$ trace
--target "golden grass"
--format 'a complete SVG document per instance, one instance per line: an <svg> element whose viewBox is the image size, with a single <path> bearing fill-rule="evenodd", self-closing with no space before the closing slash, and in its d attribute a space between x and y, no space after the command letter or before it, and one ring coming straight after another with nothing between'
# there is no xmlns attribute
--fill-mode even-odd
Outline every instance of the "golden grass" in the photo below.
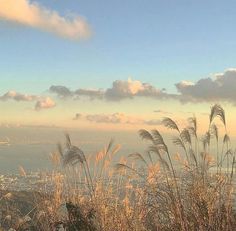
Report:
<svg viewBox="0 0 236 231"><path fill-rule="evenodd" d="M41 230L54 230L55 226L61 222L69 230L127 231L131 230L140 231L174 230L192 231L203 231L207 230L218 231L224 230L228 231L236 230L236 214L233 208L235 198L234 189L235 152L231 148L230 140L227 133L225 113L220 105L214 105L211 109L209 120L209 126L204 136L200 139L197 129L197 120L193 117L188 119L189 125L185 128L180 128L175 121L170 118L163 118L163 125L174 132L173 143L176 147L176 152L171 153L162 135L156 130L149 131L139 130L140 137L148 142L147 150L144 154L136 153L130 155L128 159L121 158L120 162L114 166L113 156L121 149L120 145L114 146L112 141L93 157L87 157L80 148L73 146L69 136L67 134L65 145L58 145L58 152L51 155L51 159L55 165L55 170L48 183L52 185L53 189L51 194L45 193L45 197L37 202L36 221ZM222 140L218 128L214 123L216 116L220 118L224 126Z"/></svg>

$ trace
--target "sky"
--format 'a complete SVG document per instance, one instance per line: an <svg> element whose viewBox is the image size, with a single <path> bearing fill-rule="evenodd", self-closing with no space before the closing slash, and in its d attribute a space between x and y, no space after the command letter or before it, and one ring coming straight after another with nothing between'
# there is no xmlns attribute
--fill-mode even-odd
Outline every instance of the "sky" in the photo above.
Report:
<svg viewBox="0 0 236 231"><path fill-rule="evenodd" d="M236 2L228 0L224 1L200 0L134 0L123 1L105 0L96 1L88 0L0 0L0 124L5 127L32 126L75 128L86 130L112 131L116 130L123 131L130 130L135 131L142 128L160 127L160 122L163 117L171 117L183 124L183 120L194 114L198 117L201 130L207 129L208 118L207 114L213 104L218 103L224 107L228 119L229 131L235 136L234 123L236 96L236 32L234 28L236 19Z"/></svg>

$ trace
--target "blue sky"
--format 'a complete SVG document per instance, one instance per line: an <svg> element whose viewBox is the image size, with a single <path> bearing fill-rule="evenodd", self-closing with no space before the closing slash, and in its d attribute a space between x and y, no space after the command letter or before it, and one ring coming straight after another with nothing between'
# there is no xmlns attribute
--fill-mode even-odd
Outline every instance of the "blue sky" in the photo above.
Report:
<svg viewBox="0 0 236 231"><path fill-rule="evenodd" d="M87 127L91 124L104 128L104 124L109 123L109 129L115 124L122 124L139 127L143 124L150 126L159 124L159 117L167 114L171 115L178 110L178 116L182 117L181 111L188 112L195 109L202 113L206 111L212 103L223 102L226 107L235 112L236 97L235 90L236 69L228 69L235 67L236 53L236 31L234 30L236 18L236 1L151 0L147 1L141 0L118 1L110 0L59 0L0 0L0 106L5 110L0 117L0 122L22 123L27 118L29 124L38 124L75 126L75 120L82 120L76 125ZM53 85L65 87L70 97L65 97L57 86L52 92L48 89ZM73 18L78 23L82 23L85 29L73 24ZM153 114L154 109L162 115Z"/></svg>
<svg viewBox="0 0 236 231"><path fill-rule="evenodd" d="M235 47L236 43L234 25L236 14L235 1L156 1L133 0L125 1L93 1L89 0L83 1L62 0L58 1L51 0L47 1L38 0L37 2L50 9L56 10L62 15L72 13L81 15L86 18L92 29L93 36L85 41L71 41L57 36L24 26L2 21L0 25L0 48L1 52L0 65L2 79L0 89L3 94L6 90L15 89L21 91L31 88L33 92L42 92L52 84L63 84L68 86L108 88L114 79L126 79L130 77L175 91L174 84L184 79L195 80L207 76L211 73L220 72L227 68L235 66L234 61L236 57Z"/></svg>

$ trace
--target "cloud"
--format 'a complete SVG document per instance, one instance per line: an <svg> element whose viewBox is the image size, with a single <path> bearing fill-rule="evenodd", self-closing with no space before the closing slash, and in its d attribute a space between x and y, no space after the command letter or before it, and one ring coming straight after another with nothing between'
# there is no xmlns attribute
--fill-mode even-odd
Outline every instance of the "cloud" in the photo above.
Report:
<svg viewBox="0 0 236 231"><path fill-rule="evenodd" d="M140 119L133 117L128 116L122 113L114 113L112 114L98 114L86 115L86 120L91 121L89 122L104 123L109 123L116 124L120 123L127 124L133 124L140 123Z"/></svg>
<svg viewBox="0 0 236 231"><path fill-rule="evenodd" d="M77 96L83 96L88 97L91 99L100 99L110 101L119 101L127 99L133 99L139 97L151 98L159 100L173 99L182 103L193 102L210 102L215 103L221 101L225 101L230 102L236 105L236 93L235 89L236 83L236 69L231 68L226 70L222 73L215 74L210 77L200 79L196 82L187 81L185 80L175 84L178 94L173 94L167 93L164 88L160 89L148 83L146 83L136 80L129 79L127 80L116 80L113 82L111 87L104 90L99 89L95 90L84 89L80 89L73 91L69 91L68 96L75 98L81 98ZM65 98L65 94L61 91L54 91L56 90L50 92L56 93L60 97ZM153 112L165 114L169 113L159 110ZM60 86L61 89L68 88Z"/></svg>
<svg viewBox="0 0 236 231"><path fill-rule="evenodd" d="M152 111L155 113L164 114L174 114L171 112L164 111L159 109L160 110L156 110Z"/></svg>
<svg viewBox="0 0 236 231"><path fill-rule="evenodd" d="M90 122L98 123L113 124L137 124L156 125L160 125L162 121L158 120L146 120L133 116L129 116L123 113L102 114L85 114L77 113L73 119L73 120L77 120L81 119L82 120L86 120Z"/></svg>
<svg viewBox="0 0 236 231"><path fill-rule="evenodd" d="M142 83L141 81L129 79L127 80L117 80L113 82L112 87L104 90L100 89L81 89L81 88L74 91L72 91L68 88L64 86L54 86L54 85L49 88L49 92L56 93L58 97L62 98L66 98L71 97L75 99L77 99L81 96L89 97L91 99L105 99L111 101L118 101L126 99L132 99L135 97L144 97L161 98L159 99L166 98L172 98L176 96L169 94L168 94L164 92L166 90L160 90L157 88L147 83Z"/></svg>
<svg viewBox="0 0 236 231"><path fill-rule="evenodd" d="M71 39L75 40L82 39L89 37L91 33L88 23L84 19L79 16L70 17L66 17L60 16L58 12L48 9L42 6L34 1L24 0L0 0L0 17L1 19L21 24L27 26L39 29L43 31L50 32L62 37Z"/></svg>
<svg viewBox="0 0 236 231"><path fill-rule="evenodd" d="M140 119L132 116L128 116L123 113L102 114L85 114L77 113L74 118L74 119L78 120L79 119L84 119L91 122L97 123L101 123L120 124L132 124L141 123L144 121Z"/></svg>
<svg viewBox="0 0 236 231"><path fill-rule="evenodd" d="M23 94L13 90L7 92L1 96L0 97L0 101L4 101L13 100L19 102L35 102L35 106L34 109L38 111L38 110L45 109L53 108L56 105L54 101L49 97L34 95Z"/></svg>
<svg viewBox="0 0 236 231"><path fill-rule="evenodd" d="M73 96L73 92L68 88L64 86L58 86L52 85L49 89L49 91L56 94L61 98L65 98Z"/></svg>
<svg viewBox="0 0 236 231"><path fill-rule="evenodd" d="M181 101L186 102L190 101L197 102L213 102L222 100L225 101L231 102L235 104L236 104L236 93L235 89L236 83L236 69L228 69L224 72L219 74L215 74L213 77L203 78L199 80L195 83L191 82L183 81L176 84L177 89L181 94Z"/></svg>
<svg viewBox="0 0 236 231"><path fill-rule="evenodd" d="M55 103L50 97L45 97L47 98L42 98L37 101L35 105L35 110L39 111L40 110L45 109L49 109L55 107L56 104Z"/></svg>
<svg viewBox="0 0 236 231"><path fill-rule="evenodd" d="M17 91L8 91L8 92L1 96L0 95L0 100L4 101L11 100L11 99L17 101L33 101L37 99L37 96L24 94L16 92Z"/></svg>
<svg viewBox="0 0 236 231"><path fill-rule="evenodd" d="M109 100L120 100L128 98L132 99L133 97L138 96L148 97L161 98L162 98L168 95L167 94L151 85L147 83L143 83L140 81L129 79L125 81L119 80L114 81L112 87L106 90L105 97Z"/></svg>
<svg viewBox="0 0 236 231"><path fill-rule="evenodd" d="M97 99L95 98L102 99L104 95L104 92L102 90L98 89L99 90L95 89L79 89L75 91L74 94L74 95L78 97L81 96L87 96L91 99Z"/></svg>
<svg viewBox="0 0 236 231"><path fill-rule="evenodd" d="M49 89L50 92L53 93L57 94L58 97L64 99L69 98L78 99L82 96L83 97L88 97L91 99L102 99L104 96L104 91L100 89L78 89L74 91L73 91L68 88L64 86L57 85L52 85Z"/></svg>

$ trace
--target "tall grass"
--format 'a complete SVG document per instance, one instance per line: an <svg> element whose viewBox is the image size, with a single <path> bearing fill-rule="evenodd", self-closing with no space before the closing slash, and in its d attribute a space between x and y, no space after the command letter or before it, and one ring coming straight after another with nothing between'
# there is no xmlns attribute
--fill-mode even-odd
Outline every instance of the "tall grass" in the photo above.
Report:
<svg viewBox="0 0 236 231"><path fill-rule="evenodd" d="M126 231L130 230L141 231L173 230L194 231L202 230L227 231L236 230L236 214L234 209L235 189L234 175L235 167L235 153L232 149L230 139L227 130L225 113L221 105L214 105L211 109L209 117L209 125L206 129L206 133L201 137L198 133L198 125L196 117L192 117L187 120L188 125L182 129L172 118L164 118L161 124L174 133L172 141L176 148L174 152L170 151L171 144L167 143L164 138L158 130L139 130L139 136L148 143L145 153L133 153L127 159L123 158L114 166L113 156L120 150L120 145L114 145L112 140L99 152L94 156L87 156L80 148L73 145L68 134L64 145L58 145L58 151L50 155L55 165L55 170L49 182L53 190L37 203L37 221L43 231L54 230L56 225L60 223L70 230ZM220 119L224 129L218 127L215 122ZM222 136L219 132L224 131Z"/></svg>

